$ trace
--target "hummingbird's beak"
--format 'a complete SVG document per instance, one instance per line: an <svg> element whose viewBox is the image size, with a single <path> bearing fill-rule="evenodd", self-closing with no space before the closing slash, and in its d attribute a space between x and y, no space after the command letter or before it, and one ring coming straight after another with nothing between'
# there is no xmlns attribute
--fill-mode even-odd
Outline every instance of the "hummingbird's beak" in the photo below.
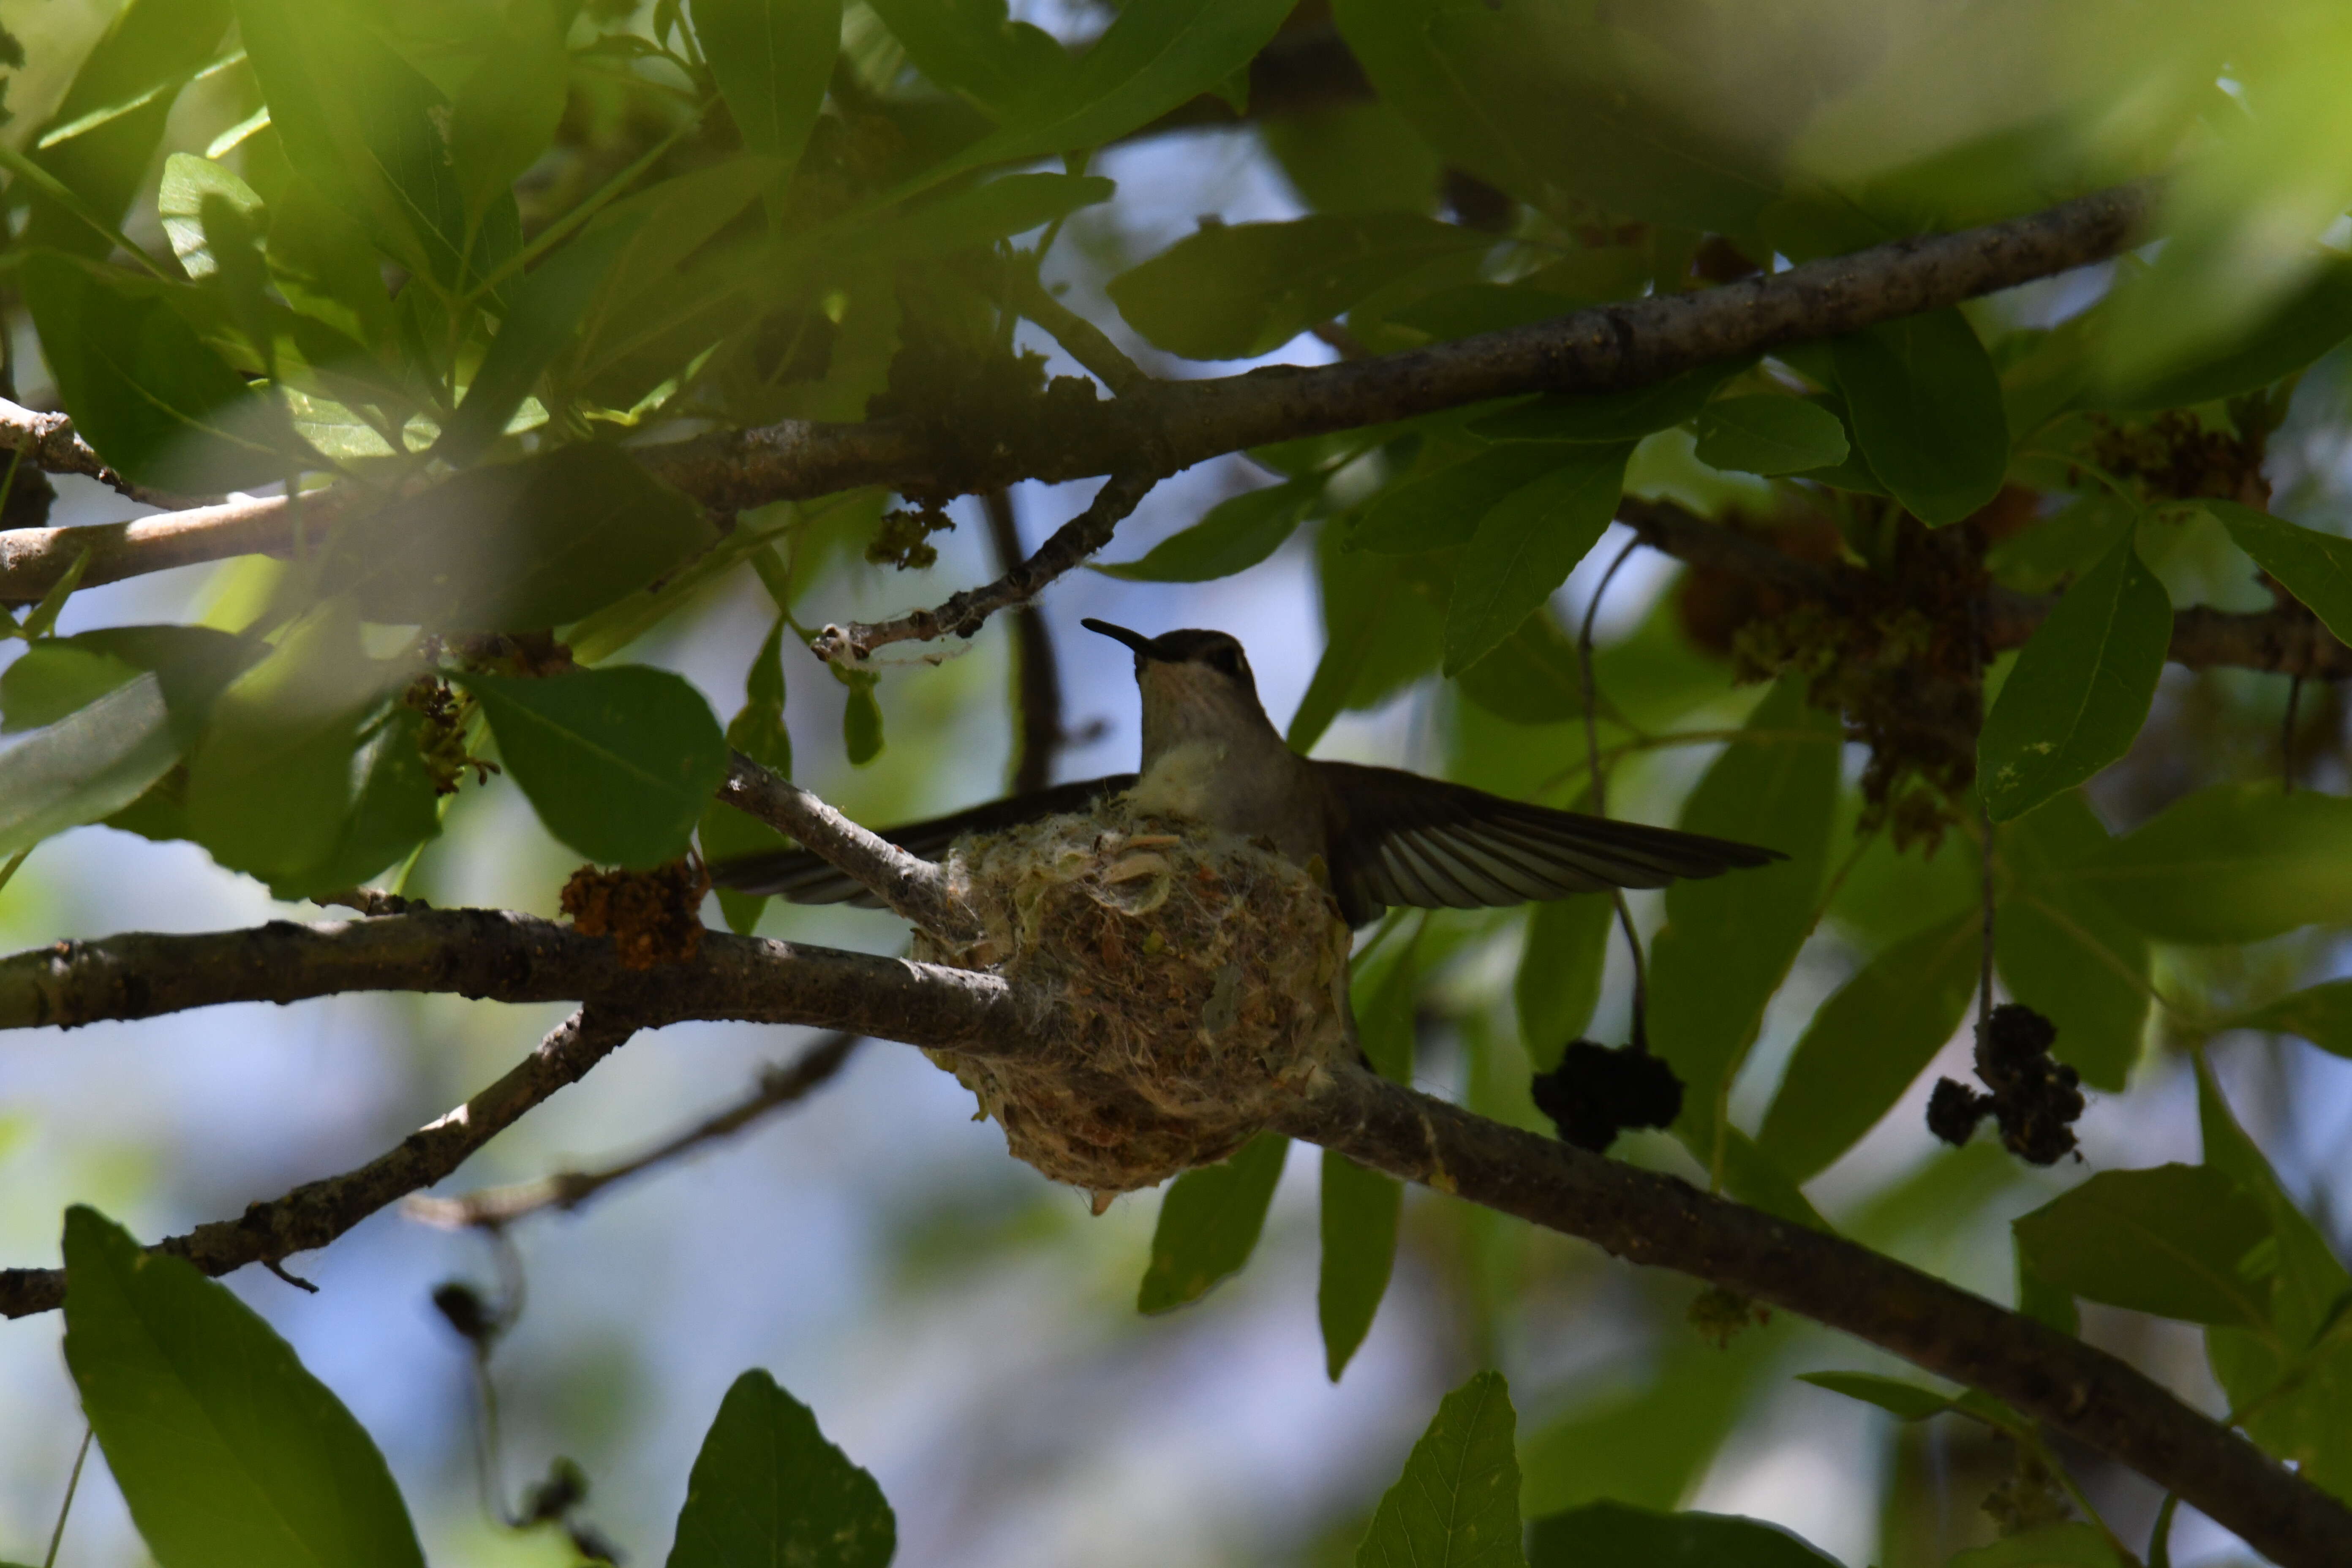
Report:
<svg viewBox="0 0 2352 1568"><path fill-rule="evenodd" d="M1083 618L1080 624L1085 628L1124 644L1144 658L1158 658L1150 639L1132 630L1099 619Z"/></svg>

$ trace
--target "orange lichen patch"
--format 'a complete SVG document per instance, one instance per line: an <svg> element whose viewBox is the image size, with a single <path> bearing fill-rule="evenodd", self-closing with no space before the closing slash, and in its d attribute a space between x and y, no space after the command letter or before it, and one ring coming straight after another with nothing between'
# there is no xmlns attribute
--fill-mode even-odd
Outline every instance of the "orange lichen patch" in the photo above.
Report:
<svg viewBox="0 0 2352 1568"><path fill-rule="evenodd" d="M618 960L626 968L646 971L665 963L689 962L696 954L705 931L698 910L712 883L699 857L688 855L645 872L604 870L583 865L569 880L561 894L561 908L582 935L612 937Z"/></svg>
<svg viewBox="0 0 2352 1568"><path fill-rule="evenodd" d="M1011 1152L1056 1180L1091 1191L1098 1202L1228 1156L1335 1065L1355 1056L1345 991L1350 932L1311 873L1244 840L1132 816L1116 800L1098 816L1057 817L959 844L947 863L959 894L982 919L983 937L952 952L919 932L913 956L964 968L993 970L1047 997L1035 1050L1016 1059L988 1059L940 1050L929 1055L975 1093L982 1114L1001 1123Z"/></svg>

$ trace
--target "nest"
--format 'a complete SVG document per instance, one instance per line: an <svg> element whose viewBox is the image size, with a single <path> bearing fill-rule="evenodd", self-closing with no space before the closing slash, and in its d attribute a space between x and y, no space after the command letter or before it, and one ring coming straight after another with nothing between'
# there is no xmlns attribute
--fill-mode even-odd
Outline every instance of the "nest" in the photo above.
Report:
<svg viewBox="0 0 2352 1568"><path fill-rule="evenodd" d="M915 958L1001 975L1045 997L1034 1050L1013 1059L985 1059L941 1049L927 1053L977 1096L981 1114L1003 1126L1011 1153L1057 1181L1091 1190L1097 1203L1230 1155L1333 1065L1357 1053L1346 990L1350 932L1319 879L1258 844L1190 825L1164 825L1110 801L1098 815L1056 816L958 842L946 862L955 889L981 919L982 937L955 952L918 932Z"/></svg>

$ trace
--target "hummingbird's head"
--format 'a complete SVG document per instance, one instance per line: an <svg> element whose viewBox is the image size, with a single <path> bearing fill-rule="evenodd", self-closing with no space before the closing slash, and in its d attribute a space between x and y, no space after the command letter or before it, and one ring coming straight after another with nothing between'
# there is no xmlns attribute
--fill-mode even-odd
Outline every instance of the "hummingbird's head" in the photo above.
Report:
<svg viewBox="0 0 2352 1568"><path fill-rule="evenodd" d="M1152 637L1091 617L1081 622L1086 628L1126 645L1134 651L1136 675L1142 698L1146 762L1169 746L1192 739L1230 740L1268 727L1242 644L1223 631L1184 628Z"/></svg>

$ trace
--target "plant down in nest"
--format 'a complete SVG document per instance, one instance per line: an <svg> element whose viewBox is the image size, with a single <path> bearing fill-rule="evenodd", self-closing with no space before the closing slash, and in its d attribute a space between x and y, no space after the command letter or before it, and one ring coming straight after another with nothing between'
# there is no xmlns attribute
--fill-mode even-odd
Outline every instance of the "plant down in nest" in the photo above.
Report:
<svg viewBox="0 0 2352 1568"><path fill-rule="evenodd" d="M1045 997L1034 1054L988 1061L941 1049L928 1053L976 1095L982 1114L1003 1127L1010 1152L1055 1180L1092 1191L1098 1213L1113 1197L1228 1156L1338 1064L1358 1054L1346 991L1350 934L1320 879L1266 848L1225 833L1139 816L1117 799L1097 815L1056 816L958 842L946 861L955 889L981 919L982 937L957 951L919 932L915 958L999 974Z"/></svg>

